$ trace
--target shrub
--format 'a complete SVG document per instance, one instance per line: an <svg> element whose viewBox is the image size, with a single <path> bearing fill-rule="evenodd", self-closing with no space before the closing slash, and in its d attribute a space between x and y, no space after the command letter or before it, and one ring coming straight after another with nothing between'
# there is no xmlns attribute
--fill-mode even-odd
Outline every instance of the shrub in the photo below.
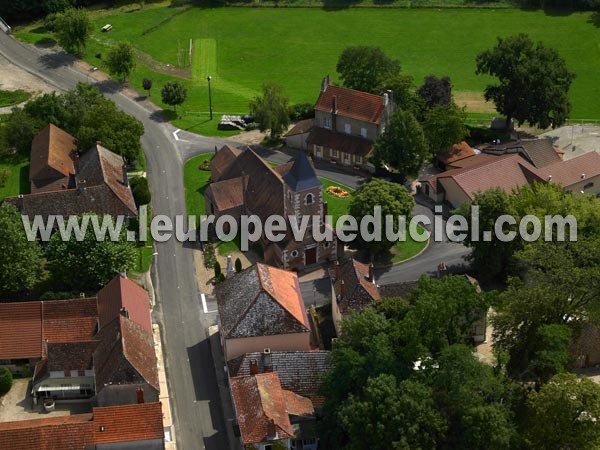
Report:
<svg viewBox="0 0 600 450"><path fill-rule="evenodd" d="M300 103L302 104L297 104L289 106L289 112L290 120L297 121L312 118L314 117L314 106L309 103Z"/></svg>
<svg viewBox="0 0 600 450"><path fill-rule="evenodd" d="M210 165L211 159L206 159L199 164L198 169L201 170L206 171L210 171L211 169Z"/></svg>
<svg viewBox="0 0 600 450"><path fill-rule="evenodd" d="M217 281L222 274L222 271L220 263L217 261L215 261L214 266L215 281L216 279Z"/></svg>
<svg viewBox="0 0 600 450"><path fill-rule="evenodd" d="M148 180L143 177L134 177L130 180L130 184L136 205L137 206L149 204L151 200L151 194L149 189Z"/></svg>
<svg viewBox="0 0 600 450"><path fill-rule="evenodd" d="M235 271L239 273L240 272L242 271L242 263L239 257L235 259L234 265Z"/></svg>
<svg viewBox="0 0 600 450"><path fill-rule="evenodd" d="M13 378L11 372L5 367L0 367L0 396L4 395L9 392L12 386Z"/></svg>

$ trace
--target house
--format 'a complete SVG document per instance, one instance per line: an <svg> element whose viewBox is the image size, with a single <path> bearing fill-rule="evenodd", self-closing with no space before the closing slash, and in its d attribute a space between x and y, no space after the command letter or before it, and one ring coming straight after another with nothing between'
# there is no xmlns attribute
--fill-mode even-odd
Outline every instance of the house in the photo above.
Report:
<svg viewBox="0 0 600 450"><path fill-rule="evenodd" d="M240 440L244 449L270 450L276 448L304 450L317 450L318 440L314 431L314 419L315 409L310 399L297 394L282 387L279 376L276 372L267 372L247 376L235 377L230 379L234 407L240 432Z"/></svg>
<svg viewBox="0 0 600 450"><path fill-rule="evenodd" d="M78 152L75 143L75 138L51 124L37 134L32 143L30 162L30 177L31 193L3 199L18 208L22 214L32 217L39 215L46 221L49 215L57 215L65 217L91 212L100 215L123 216L127 219L137 216L137 210L128 181L126 168L122 157L97 144L83 152Z"/></svg>
<svg viewBox="0 0 600 450"><path fill-rule="evenodd" d="M315 120L312 118L299 121L284 135L286 146L293 149L301 150L305 151L308 147L307 139L311 131L314 126Z"/></svg>
<svg viewBox="0 0 600 450"><path fill-rule="evenodd" d="M358 312L371 305L381 298L378 286L376 284L373 265L367 265L350 258L341 264L336 263L334 267L334 272L331 278L332 316L336 332L339 336L341 332L341 324L343 319L349 317L351 313Z"/></svg>
<svg viewBox="0 0 600 450"><path fill-rule="evenodd" d="M227 279L216 287L216 294L218 306L218 322L221 340L226 362L245 353L261 352L267 349L274 351L310 351L310 335L311 329L300 290L298 279L295 273L259 263Z"/></svg>
<svg viewBox="0 0 600 450"><path fill-rule="evenodd" d="M321 91L315 106L315 116L314 125L306 140L308 148L307 152L316 159L327 161L339 165L374 171L374 166L367 161L372 151L374 141L383 133L395 109L391 91L378 95L363 92L332 85L328 75L322 82Z"/></svg>
<svg viewBox="0 0 600 450"><path fill-rule="evenodd" d="M517 153L527 160L531 164L537 168L541 168L561 161L563 153L562 150L553 144L551 138L545 137L544 138L526 139L521 139L514 141L509 141L505 143L497 143L483 147L483 152L490 154L499 155Z"/></svg>
<svg viewBox="0 0 600 450"><path fill-rule="evenodd" d="M452 167L451 164L458 161L477 155L478 151L474 149L465 141L461 141L461 142L442 149L438 152L437 161L438 166L443 170L447 170Z"/></svg>
<svg viewBox="0 0 600 450"><path fill-rule="evenodd" d="M96 298L14 303L0 303L0 364L27 375L33 366L32 393L35 402L50 399L57 401L88 400L93 398L98 405L136 403L142 395L148 401L158 401L159 386L151 324L149 299L147 292L123 275L119 275L100 290Z"/></svg>
<svg viewBox="0 0 600 450"><path fill-rule="evenodd" d="M16 450L132 450L136 449L153 450L164 450L164 433L161 403L141 403L132 405L111 407L94 407L92 414L84 414L0 423L0 448Z"/></svg>
<svg viewBox="0 0 600 450"><path fill-rule="evenodd" d="M600 194L600 154L593 151L568 160L562 160L560 153L547 143L538 143L512 147L504 146L500 149L489 147L485 149L484 153L452 162L451 169L421 181L421 191L435 202L447 202L453 207L457 207L466 202L474 199L475 194L494 188L499 188L511 194L515 188L536 182L541 183L558 183L568 191L596 195Z"/></svg>
<svg viewBox="0 0 600 450"><path fill-rule="evenodd" d="M207 215L214 215L216 219L224 215L229 215L238 220L243 215L256 215L264 225L268 218L275 215L286 218L290 216L318 216L321 230L329 226L324 223L323 217L327 214L327 204L323 202L323 187L315 172L313 164L304 153L300 152L292 162L274 168L251 149L239 150L225 145L215 155L211 161L211 175L213 181L204 192ZM331 229L332 240L317 241L312 237L312 220L301 242L295 240L289 222L286 229L284 239L279 242L270 241L263 235L261 240L265 263L290 270L300 270L337 259L338 251L344 248L338 244L335 234Z"/></svg>

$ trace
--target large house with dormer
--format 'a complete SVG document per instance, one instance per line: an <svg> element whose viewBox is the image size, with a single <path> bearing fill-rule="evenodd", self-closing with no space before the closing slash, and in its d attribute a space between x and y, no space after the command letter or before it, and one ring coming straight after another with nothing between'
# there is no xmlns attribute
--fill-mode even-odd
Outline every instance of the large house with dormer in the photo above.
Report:
<svg viewBox="0 0 600 450"><path fill-rule="evenodd" d="M217 151L211 162L212 183L205 191L206 214L215 216L215 220L224 215L233 216L238 222L242 215L257 215L264 227L268 218L276 215L286 218L285 238L278 242L270 241L263 235L262 243L265 263L289 270L302 270L308 267L337 259L338 245L333 229L331 229L332 239L318 242L314 239L312 231L312 217L309 221L308 228L301 241L296 241L287 218L291 216L300 221L303 216L318 216L321 230L327 227L323 219L327 212L327 205L323 200L323 190L322 183L317 176L312 162L304 153L300 153L294 160L286 164L273 167L249 147L243 150L227 146Z"/></svg>
<svg viewBox="0 0 600 450"><path fill-rule="evenodd" d="M314 108L315 116L312 128L307 129L307 121L301 121L286 134L286 142L301 149L305 149L315 159L329 162L333 164L373 171L374 167L368 160L373 148L374 141L384 132L395 109L392 92L388 91L380 95L368 93L333 85L328 75L322 82L321 91Z"/></svg>

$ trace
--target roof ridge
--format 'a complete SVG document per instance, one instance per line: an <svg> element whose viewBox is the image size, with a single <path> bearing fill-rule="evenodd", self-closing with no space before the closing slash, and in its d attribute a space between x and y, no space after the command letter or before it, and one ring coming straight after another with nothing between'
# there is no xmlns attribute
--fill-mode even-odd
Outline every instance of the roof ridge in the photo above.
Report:
<svg viewBox="0 0 600 450"><path fill-rule="evenodd" d="M331 89L331 88L344 90L358 93L362 95L374 97L377 97L378 99L382 99L384 95L375 94L359 90L331 84L327 86L327 89Z"/></svg>

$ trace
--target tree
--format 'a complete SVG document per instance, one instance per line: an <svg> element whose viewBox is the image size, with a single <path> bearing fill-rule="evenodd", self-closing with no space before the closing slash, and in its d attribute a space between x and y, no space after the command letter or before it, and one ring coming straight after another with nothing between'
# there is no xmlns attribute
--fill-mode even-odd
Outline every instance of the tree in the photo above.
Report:
<svg viewBox="0 0 600 450"><path fill-rule="evenodd" d="M187 88L182 84L176 81L172 81L165 83L161 91L161 96L164 103L174 107L175 112L177 105L181 105L185 100L187 95Z"/></svg>
<svg viewBox="0 0 600 450"><path fill-rule="evenodd" d="M151 203L151 195L147 178L143 177L136 176L130 180L130 184L132 192L137 207Z"/></svg>
<svg viewBox="0 0 600 450"><path fill-rule="evenodd" d="M234 266L236 273L238 273L242 271L242 263L239 257L235 259Z"/></svg>
<svg viewBox="0 0 600 450"><path fill-rule="evenodd" d="M543 450L564 449L593 450L600 447L600 427L598 423L600 416L600 386L587 378L568 373L563 373L555 376L537 392L532 390L527 400L526 424L524 428L527 441L530 448Z"/></svg>
<svg viewBox="0 0 600 450"><path fill-rule="evenodd" d="M5 135L9 146L23 152L29 151L34 137L44 126L42 122L32 117L21 108L16 107L12 109L12 113L8 117L5 123Z"/></svg>
<svg viewBox="0 0 600 450"><path fill-rule="evenodd" d="M0 367L0 397L4 395L9 392L11 388L13 383L13 379L12 374L7 367Z"/></svg>
<svg viewBox="0 0 600 450"><path fill-rule="evenodd" d="M142 86L144 90L146 90L149 96L150 96L150 91L152 87L152 80L148 79L149 78L144 78L142 82Z"/></svg>
<svg viewBox="0 0 600 450"><path fill-rule="evenodd" d="M271 139L277 137L286 130L289 124L288 103L288 98L284 96L282 87L276 83L266 82L262 88L262 96L255 97L250 103L250 110L259 126L260 131L270 130Z"/></svg>
<svg viewBox="0 0 600 450"><path fill-rule="evenodd" d="M347 431L349 444L343 448L352 449L425 449L436 448L436 444L443 440L447 426L445 419L436 408L431 388L419 382L408 380L398 383L394 375L382 374L368 380L363 394L359 397L352 395L340 410L340 425Z"/></svg>
<svg viewBox="0 0 600 450"><path fill-rule="evenodd" d="M58 14L55 20L56 35L58 43L68 51L81 54L85 48L87 39L91 36L92 27L91 22L85 10L78 8L70 8Z"/></svg>
<svg viewBox="0 0 600 450"><path fill-rule="evenodd" d="M398 171L399 174L404 178L410 175L415 175L421 167L425 160L428 153L428 145L422 128L412 113L400 110L393 115L384 133L375 141L373 159L377 166L385 162Z"/></svg>
<svg viewBox="0 0 600 450"><path fill-rule="evenodd" d="M399 74L401 68L399 61L389 58L379 47L359 46L347 47L340 55L336 68L345 87L365 92L378 93L379 88L384 84L384 81Z"/></svg>
<svg viewBox="0 0 600 450"><path fill-rule="evenodd" d="M73 6L74 2L70 0L47 0L45 3L45 9L48 14L54 14L63 12Z"/></svg>
<svg viewBox="0 0 600 450"><path fill-rule="evenodd" d="M406 217L407 223L414 206L414 201L406 188L402 185L375 178L367 183L362 185L354 194L350 203L348 213L355 218L360 223L363 217L374 214L374 208L377 206L381 207L381 241L373 240L367 241L361 232L357 234L356 243L360 244L360 249L366 249L371 257L382 251L387 250L393 246L395 242L387 238L387 232L398 232L398 216L402 216ZM394 218L394 223L387 225L385 218L388 214Z"/></svg>
<svg viewBox="0 0 600 450"><path fill-rule="evenodd" d="M29 241L25 233L21 215L15 207L8 203L4 202L0 206L0 292L10 294L34 287L41 277L41 258L42 254L39 244L35 241Z"/></svg>
<svg viewBox="0 0 600 450"><path fill-rule="evenodd" d="M481 52L477 57L477 74L484 74L496 77L499 83L495 85L488 85L485 90L485 99L494 102L499 113L506 115L508 125L511 119L515 119L519 125L527 122L532 126L543 128L560 126L566 121L571 110L571 105L568 98L568 92L575 75L569 71L565 62L554 49L547 48L541 43L534 44L525 33L505 38L499 38L495 48Z"/></svg>
<svg viewBox="0 0 600 450"><path fill-rule="evenodd" d="M425 77L423 85L418 88L417 93L423 101L423 104L426 109L431 109L439 105L447 107L450 107L452 100L452 85L449 77L445 76L446 77L439 78L434 75L430 75Z"/></svg>
<svg viewBox="0 0 600 450"><path fill-rule="evenodd" d="M135 66L135 56L133 47L127 42L119 42L108 50L106 58L106 63L110 73L118 77L122 81L126 80Z"/></svg>
<svg viewBox="0 0 600 450"><path fill-rule="evenodd" d="M451 103L448 107L440 104L426 111L423 126L423 130L427 140L434 155L441 149L462 141L468 136L468 130L465 124L466 118L466 112L455 104Z"/></svg>
<svg viewBox="0 0 600 450"><path fill-rule="evenodd" d="M113 241L108 235L104 241L97 240L93 228L90 223L82 240L78 240L74 234L70 239L63 241L59 232L55 232L51 237L46 249L47 265L46 265L56 286L62 290L94 291L103 286L123 269L128 270L134 266L136 256L134 244L127 241L126 229L122 228L117 240ZM92 215L87 214L78 218L80 227L84 220L92 219ZM97 217L101 224L103 219L112 223L113 219L109 216ZM88 219L83 218L88 215Z"/></svg>
<svg viewBox="0 0 600 450"><path fill-rule="evenodd" d="M415 117L419 117L422 106L422 100L416 93L414 87L414 80L412 76L398 73L383 80L381 86L375 91L379 93L387 91L391 91L392 98L391 100L402 110L411 112Z"/></svg>

